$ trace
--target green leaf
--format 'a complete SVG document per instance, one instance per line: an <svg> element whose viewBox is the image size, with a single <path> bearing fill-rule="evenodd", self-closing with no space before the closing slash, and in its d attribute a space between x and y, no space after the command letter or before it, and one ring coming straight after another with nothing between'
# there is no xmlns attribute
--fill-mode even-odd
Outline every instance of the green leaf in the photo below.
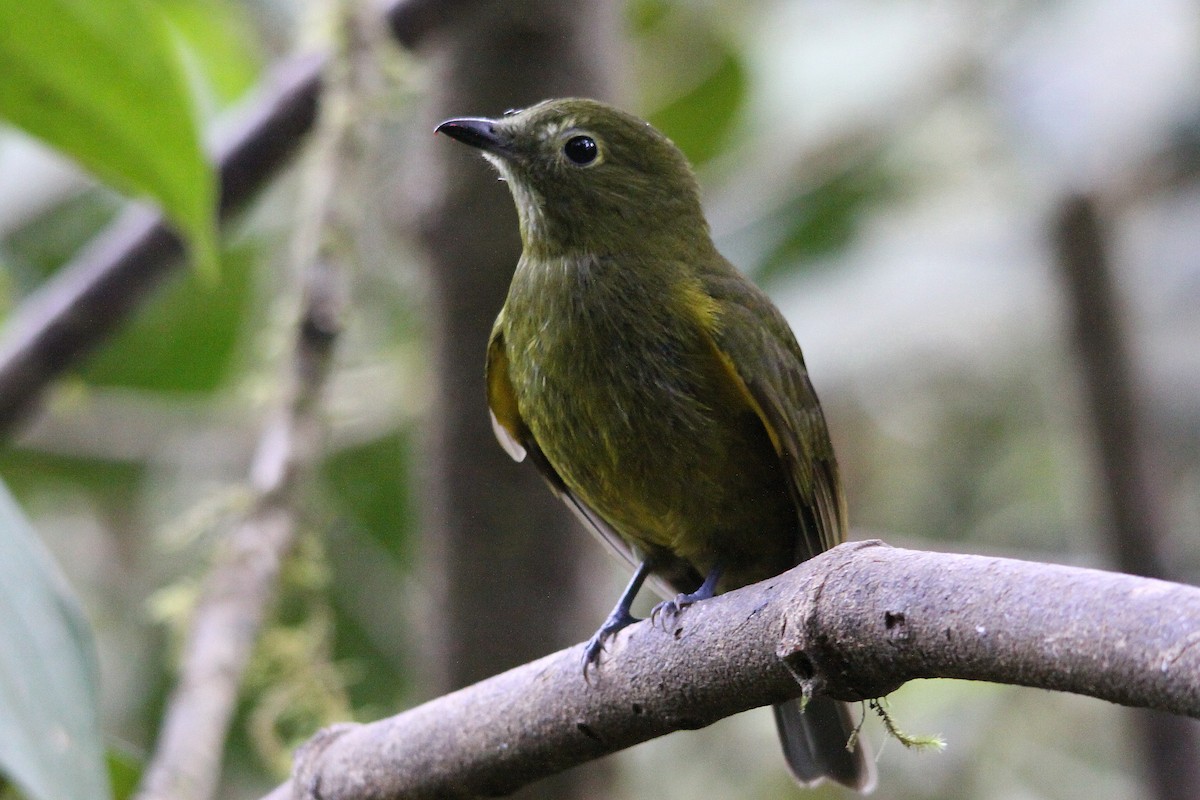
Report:
<svg viewBox="0 0 1200 800"><path fill-rule="evenodd" d="M251 9L243 2L232 0L156 0L155 6L160 9L195 61L203 85L197 94L202 108L220 110L239 98L253 86L262 67L261 47L255 37L256 23Z"/></svg>
<svg viewBox="0 0 1200 800"><path fill-rule="evenodd" d="M724 148L737 123L738 115L747 94L748 78L743 62L734 50L728 49L722 53L720 60L701 82L689 91L653 113L650 121L658 128L668 135L694 164L702 164L720 153Z"/></svg>
<svg viewBox="0 0 1200 800"><path fill-rule="evenodd" d="M134 796L143 773L144 763L127 748L111 747L107 753L106 761L114 800L127 800Z"/></svg>
<svg viewBox="0 0 1200 800"><path fill-rule="evenodd" d="M110 790L97 717L98 671L90 629L58 568L45 551L7 488L0 482L0 643L0 769L32 800L110 800Z"/></svg>
<svg viewBox="0 0 1200 800"><path fill-rule="evenodd" d="M154 199L189 240L194 260L204 273L216 274L216 177L204 154L185 74L169 28L157 10L141 0L0 0L0 116L59 149L120 191Z"/></svg>
<svg viewBox="0 0 1200 800"><path fill-rule="evenodd" d="M796 264L838 251L848 245L858 231L860 222L869 209L894 196L900 179L875 158L852 165L810 190L793 196L755 225L755 237L771 243L754 272L761 281L768 281L795 268Z"/></svg>
<svg viewBox="0 0 1200 800"><path fill-rule="evenodd" d="M416 525L416 514L410 493L412 482L409 466L412 461L409 440L402 434L397 433L332 454L323 463L320 474L329 491L336 515L345 522L347 528L369 536L395 557L398 565L411 566L412 544L410 538Z"/></svg>
<svg viewBox="0 0 1200 800"><path fill-rule="evenodd" d="M662 0L635 0L625 7L634 43L632 67L643 93L640 105L649 111L648 120L674 141L693 164L700 165L719 155L735 141L733 137L748 95L750 78L744 55L726 30L727 24L701 5L673 3Z"/></svg>
<svg viewBox="0 0 1200 800"><path fill-rule="evenodd" d="M244 330L243 321L252 300L252 280L259 253L252 241L223 250L221 291L208 290L204 277L194 272L179 275L163 289L101 349L80 368L79 373L89 384L124 387L169 392L209 392L219 387L228 375Z"/></svg>

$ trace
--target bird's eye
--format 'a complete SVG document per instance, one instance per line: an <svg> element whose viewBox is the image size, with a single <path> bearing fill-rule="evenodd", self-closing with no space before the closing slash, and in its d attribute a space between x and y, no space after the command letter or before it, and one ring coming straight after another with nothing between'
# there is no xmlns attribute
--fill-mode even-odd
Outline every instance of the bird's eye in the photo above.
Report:
<svg viewBox="0 0 1200 800"><path fill-rule="evenodd" d="M594 139L585 135L578 135L570 138L563 146L563 151L567 158L576 165L585 166L595 161L599 153L599 149Z"/></svg>

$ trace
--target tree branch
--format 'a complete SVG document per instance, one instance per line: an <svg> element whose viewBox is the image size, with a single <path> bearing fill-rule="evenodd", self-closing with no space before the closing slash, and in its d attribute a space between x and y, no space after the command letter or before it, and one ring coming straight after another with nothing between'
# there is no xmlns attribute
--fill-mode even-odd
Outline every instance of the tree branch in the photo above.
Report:
<svg viewBox="0 0 1200 800"><path fill-rule="evenodd" d="M849 701L885 695L912 678L945 677L998 682L1074 692L1115 702L1200 717L1200 589L1122 574L996 558L902 550L871 541L840 546L773 579L692 606L667 624L644 621L618 634L592 685L583 682L577 645L390 718L366 725L341 725L321 732L298 752L292 779L267 797L312 800L459 798L499 795L556 772L673 731L703 727L732 714L813 691Z"/></svg>

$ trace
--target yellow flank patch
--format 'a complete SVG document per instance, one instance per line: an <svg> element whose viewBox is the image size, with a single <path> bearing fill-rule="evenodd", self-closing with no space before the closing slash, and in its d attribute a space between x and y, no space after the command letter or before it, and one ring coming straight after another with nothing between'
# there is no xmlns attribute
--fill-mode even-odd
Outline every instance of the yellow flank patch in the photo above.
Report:
<svg viewBox="0 0 1200 800"><path fill-rule="evenodd" d="M487 356L486 371L487 397L492 416L493 426L501 445L517 461L523 460L525 454L524 447L520 444L523 425L517 405L515 394L509 378L507 357L502 336L496 335L489 344ZM501 432L510 437L507 441L502 437Z"/></svg>

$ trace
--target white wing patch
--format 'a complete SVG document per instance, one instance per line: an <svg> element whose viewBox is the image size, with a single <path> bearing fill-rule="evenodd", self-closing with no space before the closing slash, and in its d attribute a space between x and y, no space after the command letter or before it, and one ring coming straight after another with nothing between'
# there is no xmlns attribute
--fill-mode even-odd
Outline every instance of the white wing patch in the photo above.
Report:
<svg viewBox="0 0 1200 800"><path fill-rule="evenodd" d="M526 450L500 423L494 413L489 410L489 413L494 434L500 445L511 458L517 462L521 462L525 460L526 456Z"/></svg>

